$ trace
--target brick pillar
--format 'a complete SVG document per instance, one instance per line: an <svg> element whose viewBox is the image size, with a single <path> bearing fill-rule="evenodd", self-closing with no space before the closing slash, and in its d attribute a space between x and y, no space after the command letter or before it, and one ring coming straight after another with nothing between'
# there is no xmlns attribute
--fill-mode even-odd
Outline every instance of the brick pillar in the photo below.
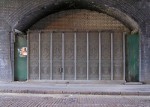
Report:
<svg viewBox="0 0 150 107"><path fill-rule="evenodd" d="M141 35L141 81L145 82L146 83L150 83L150 25L148 24L147 23L146 30L146 31L144 35Z"/></svg>
<svg viewBox="0 0 150 107"><path fill-rule="evenodd" d="M11 64L12 66L11 61L11 33L8 31L1 30L0 33L0 81L12 81L12 68Z"/></svg>

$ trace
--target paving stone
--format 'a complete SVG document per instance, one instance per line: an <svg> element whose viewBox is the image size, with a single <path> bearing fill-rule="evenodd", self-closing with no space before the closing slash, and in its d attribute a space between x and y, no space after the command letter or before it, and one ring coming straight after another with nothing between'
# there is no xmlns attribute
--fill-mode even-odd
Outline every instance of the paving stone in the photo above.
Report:
<svg viewBox="0 0 150 107"><path fill-rule="evenodd" d="M0 93L0 107L150 107L150 96L113 96L105 95L107 96L101 95L74 95L68 94L62 95L58 94L53 95L49 94L50 95L40 94L9 94L4 94Z"/></svg>

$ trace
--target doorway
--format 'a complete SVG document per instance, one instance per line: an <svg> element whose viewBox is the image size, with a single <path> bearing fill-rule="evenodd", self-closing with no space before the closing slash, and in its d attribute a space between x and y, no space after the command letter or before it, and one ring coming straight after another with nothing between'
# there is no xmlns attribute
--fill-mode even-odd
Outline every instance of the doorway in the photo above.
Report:
<svg viewBox="0 0 150 107"><path fill-rule="evenodd" d="M15 59L14 72L14 80L17 81L26 81L27 79L27 56L22 54L23 51L26 51L27 47L26 49L27 45L27 40L26 35L15 35L15 42L14 47L15 45L15 51L13 52L15 52L14 56L15 54L14 61Z"/></svg>
<svg viewBox="0 0 150 107"><path fill-rule="evenodd" d="M127 56L126 60L126 64L127 68L126 73L126 81L131 82L139 82L139 34L129 34L131 35L127 35L126 38L126 58Z"/></svg>

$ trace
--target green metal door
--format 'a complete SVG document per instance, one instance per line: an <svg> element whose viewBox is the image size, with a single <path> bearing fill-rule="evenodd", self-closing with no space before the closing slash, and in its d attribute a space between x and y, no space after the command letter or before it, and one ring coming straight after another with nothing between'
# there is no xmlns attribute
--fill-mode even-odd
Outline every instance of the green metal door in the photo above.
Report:
<svg viewBox="0 0 150 107"><path fill-rule="evenodd" d="M126 57L127 62L126 65L127 63L126 72L127 70L126 75L126 80L129 82L138 82L139 80L139 35L137 34L133 34L131 35L127 35L126 38L126 53L127 59Z"/></svg>
<svg viewBox="0 0 150 107"><path fill-rule="evenodd" d="M27 41L25 37L26 36L20 35L22 36L16 36L15 39L15 60L14 75L14 80L17 81L23 81L27 80L27 56L24 56L20 54L21 49L24 49L22 48L27 47Z"/></svg>

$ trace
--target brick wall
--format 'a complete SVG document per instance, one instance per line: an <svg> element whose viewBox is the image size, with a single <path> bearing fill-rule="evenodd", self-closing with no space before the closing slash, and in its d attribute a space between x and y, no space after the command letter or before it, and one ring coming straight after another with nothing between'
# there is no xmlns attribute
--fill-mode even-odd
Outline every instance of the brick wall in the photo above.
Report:
<svg viewBox="0 0 150 107"><path fill-rule="evenodd" d="M0 76L0 80L11 80L12 73L10 61L11 58L11 62L14 58L10 57L10 49L12 54L13 52L13 44L11 41L10 36L11 36L9 32L14 28L16 28L22 31L26 31L28 29L40 19L43 18L48 15L62 10L73 9L84 9L93 10L106 13L116 18L121 21L125 24L126 24L131 30L135 23L133 23L127 17L127 16L131 18L139 24L140 30L141 42L140 40L141 52L141 81L148 82L150 82L150 71L148 67L150 64L150 44L149 40L150 36L150 26L149 28L150 22L150 1L148 0L0 0L0 45ZM120 11L127 15L120 15L119 11ZM120 10L118 11L115 10Z"/></svg>
<svg viewBox="0 0 150 107"><path fill-rule="evenodd" d="M10 33L7 31L0 31L0 81L3 80L7 80L8 81L12 80L12 75L11 62L10 57L11 59L10 55L10 51L11 53L10 48Z"/></svg>
<svg viewBox="0 0 150 107"><path fill-rule="evenodd" d="M50 15L43 19L38 22L31 27L30 30L45 30L58 31L56 30L65 31L99 31L110 30L122 32L129 32L129 29L126 27L120 22L114 18L107 15L103 13L99 13L95 11L86 10L80 9L81 10L77 9L75 10L71 10L59 12L54 14Z"/></svg>

